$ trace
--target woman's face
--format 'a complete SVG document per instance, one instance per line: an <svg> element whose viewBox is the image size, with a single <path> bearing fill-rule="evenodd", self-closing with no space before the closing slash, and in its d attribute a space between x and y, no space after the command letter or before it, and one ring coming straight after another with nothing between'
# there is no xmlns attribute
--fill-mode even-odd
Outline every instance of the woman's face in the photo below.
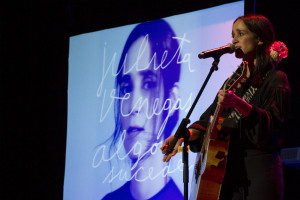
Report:
<svg viewBox="0 0 300 200"><path fill-rule="evenodd" d="M237 58L243 58L248 59L255 58L256 54L256 48L259 43L260 43L257 38L255 38L254 34L248 29L243 20L239 19L233 24L232 33L232 38L233 36L232 42L235 46L236 50L235 52Z"/></svg>
<svg viewBox="0 0 300 200"><path fill-rule="evenodd" d="M143 44L143 51L141 54L141 45L144 38L140 38L134 42L128 51L127 55L126 68L127 69L131 68L128 73L124 74L123 75L120 85L121 93L121 97L126 94L128 95L126 99L122 101L120 109L121 115L121 121L122 127L127 133L125 137L124 145L126 152L129 152L138 141L142 145L138 145L137 151L142 154L146 151L150 149L154 142L158 141L157 134L160 128L162 121L162 113L157 114L161 109L164 100L163 96L164 90L162 83L152 67L145 68L150 62L151 54L149 43L145 46ZM129 155L132 160L138 157L131 152ZM137 57L140 57L139 61L137 63Z"/></svg>

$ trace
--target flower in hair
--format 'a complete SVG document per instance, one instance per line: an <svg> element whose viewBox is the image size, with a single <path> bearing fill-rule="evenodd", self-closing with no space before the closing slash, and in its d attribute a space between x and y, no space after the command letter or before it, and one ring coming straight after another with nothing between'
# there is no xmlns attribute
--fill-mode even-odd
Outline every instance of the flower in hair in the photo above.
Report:
<svg viewBox="0 0 300 200"><path fill-rule="evenodd" d="M270 56L275 62L280 63L282 59L282 58L286 58L288 55L288 49L284 43L279 41L276 41L270 46L269 51Z"/></svg>

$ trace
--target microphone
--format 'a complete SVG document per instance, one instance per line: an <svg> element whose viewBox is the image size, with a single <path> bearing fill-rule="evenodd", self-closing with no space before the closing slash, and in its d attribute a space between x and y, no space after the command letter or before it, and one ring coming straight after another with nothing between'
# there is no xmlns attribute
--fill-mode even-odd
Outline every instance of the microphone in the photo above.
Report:
<svg viewBox="0 0 300 200"><path fill-rule="evenodd" d="M199 58L202 59L210 57L216 58L214 57L219 57L226 53L230 53L230 54L234 52L235 50L235 48L233 44L230 43L226 45L221 47L209 50L203 52L198 55Z"/></svg>

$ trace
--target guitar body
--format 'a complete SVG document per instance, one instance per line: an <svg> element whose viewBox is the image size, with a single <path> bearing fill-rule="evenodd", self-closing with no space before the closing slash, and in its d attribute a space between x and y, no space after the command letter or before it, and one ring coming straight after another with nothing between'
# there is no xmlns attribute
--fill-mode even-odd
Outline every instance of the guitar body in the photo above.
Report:
<svg viewBox="0 0 300 200"><path fill-rule="evenodd" d="M211 134L209 141L207 154L206 155L206 162L204 171L201 175L201 179L198 185L197 194L195 199L200 200L217 200L219 197L221 187L226 168L226 166L229 144L229 135L225 138L220 139L218 136L218 129L215 129Z"/></svg>
<svg viewBox="0 0 300 200"><path fill-rule="evenodd" d="M224 175L225 175L226 166L229 144L229 136L224 137L220 137L218 134L221 129L224 118L220 117L222 110L222 106L218 104L214 113L207 128L206 134L204 136L202 145L199 155L198 153L197 163L195 167L195 184L191 187L196 187L191 195L191 199L204 200L218 200L219 198L221 188ZM244 64L239 72L238 69L226 82L223 87L223 91L227 91L233 89L240 81L246 74L246 64Z"/></svg>

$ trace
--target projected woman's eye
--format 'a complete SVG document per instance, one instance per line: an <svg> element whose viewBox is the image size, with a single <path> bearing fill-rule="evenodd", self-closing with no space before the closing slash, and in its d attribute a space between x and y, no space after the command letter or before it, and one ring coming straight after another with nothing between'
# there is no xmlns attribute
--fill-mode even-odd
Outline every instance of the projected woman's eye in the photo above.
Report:
<svg viewBox="0 0 300 200"><path fill-rule="evenodd" d="M145 72L135 73L131 73L129 74L124 76L121 81L120 86L121 95L125 95L126 93L130 93L134 92L139 89L145 92L154 90L155 89L158 87L158 82L157 77L153 72L149 71Z"/></svg>
<svg viewBox="0 0 300 200"><path fill-rule="evenodd" d="M120 90L122 95L126 94L127 93L131 93L133 89L133 85L131 81L131 77L129 75L125 75L122 80L121 84L120 85Z"/></svg>
<svg viewBox="0 0 300 200"><path fill-rule="evenodd" d="M144 81L143 85L143 89L147 90L151 90L156 88L158 84L157 83L157 77L154 75L149 75L151 76L146 76L148 77L144 78L143 82Z"/></svg>

